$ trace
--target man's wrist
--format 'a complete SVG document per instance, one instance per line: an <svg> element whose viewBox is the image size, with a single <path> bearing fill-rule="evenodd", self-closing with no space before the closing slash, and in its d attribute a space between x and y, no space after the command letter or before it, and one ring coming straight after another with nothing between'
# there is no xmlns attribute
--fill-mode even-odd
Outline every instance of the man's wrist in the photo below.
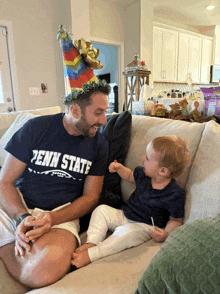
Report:
<svg viewBox="0 0 220 294"><path fill-rule="evenodd" d="M25 213L16 218L16 228L22 221L22 220L29 216L31 216L31 214L29 213Z"/></svg>

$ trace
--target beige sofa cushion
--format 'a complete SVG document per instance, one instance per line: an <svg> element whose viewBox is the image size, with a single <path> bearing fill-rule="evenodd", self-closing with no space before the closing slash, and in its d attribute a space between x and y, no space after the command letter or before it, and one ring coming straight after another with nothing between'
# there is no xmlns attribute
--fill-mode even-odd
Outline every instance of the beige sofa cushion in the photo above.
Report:
<svg viewBox="0 0 220 294"><path fill-rule="evenodd" d="M213 121L209 121L206 125L194 162L190 173L188 182L186 187L187 191L185 220L187 223L199 219L206 217L211 217L220 212L220 159L218 150L220 145L220 125Z"/></svg>
<svg viewBox="0 0 220 294"><path fill-rule="evenodd" d="M8 273L2 261L0 259L0 270L1 274L0 279L0 294L22 294L26 293L31 294L85 294L110 293L114 294L118 293L123 294L133 294L137 287L138 283L151 260L160 249L163 243L157 243L151 240L136 247L128 249L124 251L114 255L100 259L85 267L77 270L68 274L61 280L47 287L28 291L28 288L15 281Z"/></svg>
<svg viewBox="0 0 220 294"><path fill-rule="evenodd" d="M129 249L117 254L98 260L87 266L68 274L62 279L54 284L47 287L30 291L28 294L100 294L104 293L119 294L133 294L137 287L139 281L154 255L158 252L161 246L161 243L157 243L151 240L139 246Z"/></svg>
<svg viewBox="0 0 220 294"><path fill-rule="evenodd" d="M133 170L137 166L142 164L141 158L146 152L146 147L149 142L155 137L166 135L174 135L181 136L185 141L187 145L190 152L190 162L181 176L177 178L177 181L180 186L184 188L186 184L191 166L195 156L200 141L202 136L202 133L205 127L205 123L192 123L184 121L180 121L162 118L153 117L145 116L135 116L135 114L132 118L132 126L130 146L126 160L125 165ZM131 194L131 190L134 190L135 186L122 180L122 192L124 200L127 200Z"/></svg>
<svg viewBox="0 0 220 294"><path fill-rule="evenodd" d="M15 120L21 111L17 111L19 112L1 113L0 114L0 139L3 135ZM58 106L54 106L56 107L51 107L39 109L29 110L25 110L22 112L29 113L40 115L55 114L61 112L61 108Z"/></svg>

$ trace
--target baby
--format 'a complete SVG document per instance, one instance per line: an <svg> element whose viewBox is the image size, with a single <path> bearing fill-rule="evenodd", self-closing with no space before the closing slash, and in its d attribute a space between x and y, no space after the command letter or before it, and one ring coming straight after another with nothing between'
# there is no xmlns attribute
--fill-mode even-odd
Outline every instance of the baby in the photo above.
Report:
<svg viewBox="0 0 220 294"><path fill-rule="evenodd" d="M185 196L185 191L176 182L175 178L181 174L186 166L189 162L189 153L185 143L180 137L174 136L162 136L153 139L147 146L146 150L146 154L142 157L143 167L136 167L134 172L128 168L117 162L112 162L109 166L109 172L116 172L125 180L132 183L136 183L136 188L129 198L127 202L121 210L105 205L100 205L93 211L87 233L87 242L78 248L72 256L71 264L77 268L82 267L98 259L114 254L131 247L137 246L153 238L157 242L161 242L165 241L168 235L177 227L183 224ZM108 230L113 232L106 240L106 234ZM153 227L151 221L154 220Z"/></svg>

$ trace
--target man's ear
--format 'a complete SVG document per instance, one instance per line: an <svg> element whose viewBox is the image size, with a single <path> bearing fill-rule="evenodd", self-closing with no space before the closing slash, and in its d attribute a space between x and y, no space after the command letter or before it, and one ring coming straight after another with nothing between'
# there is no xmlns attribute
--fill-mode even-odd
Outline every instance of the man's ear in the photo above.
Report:
<svg viewBox="0 0 220 294"><path fill-rule="evenodd" d="M165 167L161 167L159 171L159 173L161 176L170 177L170 176L171 173L169 169Z"/></svg>
<svg viewBox="0 0 220 294"><path fill-rule="evenodd" d="M81 116L81 109L79 105L77 104L72 104L70 107L70 111L73 116L75 119L79 119Z"/></svg>

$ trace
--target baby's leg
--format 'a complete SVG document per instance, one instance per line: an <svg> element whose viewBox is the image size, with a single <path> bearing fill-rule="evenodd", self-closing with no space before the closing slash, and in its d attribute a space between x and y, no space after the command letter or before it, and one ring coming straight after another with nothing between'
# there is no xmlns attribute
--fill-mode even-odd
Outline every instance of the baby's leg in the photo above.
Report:
<svg viewBox="0 0 220 294"><path fill-rule="evenodd" d="M88 255L91 262L103 257L118 253L128 248L134 247L139 245L151 239L150 233L152 229L152 226L148 226L147 224L137 223L132 222L125 225L117 227L112 235L102 242L101 242L94 247L88 249Z"/></svg>
<svg viewBox="0 0 220 294"><path fill-rule="evenodd" d="M119 226L124 225L122 224L128 223L127 222L126 218L125 218L122 210L116 209L106 205L100 205L93 211L87 233L87 243L92 243L97 245L98 243L102 241L106 238L106 234L108 230L113 231Z"/></svg>
<svg viewBox="0 0 220 294"><path fill-rule="evenodd" d="M71 264L78 268L84 267L85 266L92 262L91 261L88 254L88 250L86 249L78 253L73 253L72 257L74 258L71 260ZM93 247L97 245L93 245L92 247Z"/></svg>
<svg viewBox="0 0 220 294"><path fill-rule="evenodd" d="M96 246L96 244L90 243L86 243L76 249L75 253L79 253L86 250L91 247ZM74 256L74 253L73 254Z"/></svg>

